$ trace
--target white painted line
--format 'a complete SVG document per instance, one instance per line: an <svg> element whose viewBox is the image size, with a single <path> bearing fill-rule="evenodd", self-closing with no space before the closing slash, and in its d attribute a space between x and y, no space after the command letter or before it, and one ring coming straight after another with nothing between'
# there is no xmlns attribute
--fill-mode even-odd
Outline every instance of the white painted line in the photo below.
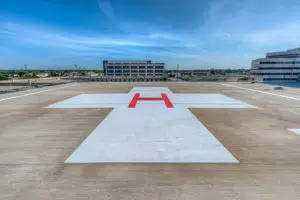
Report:
<svg viewBox="0 0 300 200"><path fill-rule="evenodd" d="M251 89L237 86L229 84L221 84L225 86L237 88L250 91L256 92L269 95L281 97L294 100L300 101L300 99L299 98L287 96L273 93L261 91L259 90Z"/></svg>
<svg viewBox="0 0 300 200"><path fill-rule="evenodd" d="M298 135L300 135L300 129L291 129L289 128L288 130L297 134Z"/></svg>
<svg viewBox="0 0 300 200"><path fill-rule="evenodd" d="M22 95L10 97L6 98L0 99L0 102L9 100L18 98L22 97L29 96L41 93L52 91L60 89L67 88L75 85L73 84L71 85L65 86L57 88L50 89L46 90L39 91L37 92L29 93Z"/></svg>
<svg viewBox="0 0 300 200"><path fill-rule="evenodd" d="M256 108L253 106L245 103L220 94L175 94L168 92L164 89L162 89L162 92L166 92L172 103L175 107L196 108ZM45 108L107 108L118 107L124 105L128 105L132 99L135 94L131 92L127 94L84 94L73 97L56 103L48 106ZM143 94L144 97L156 97L161 95L156 89L150 94L149 91L144 89L139 91L135 88L131 91L137 91ZM161 104L161 101L141 101L137 104Z"/></svg>

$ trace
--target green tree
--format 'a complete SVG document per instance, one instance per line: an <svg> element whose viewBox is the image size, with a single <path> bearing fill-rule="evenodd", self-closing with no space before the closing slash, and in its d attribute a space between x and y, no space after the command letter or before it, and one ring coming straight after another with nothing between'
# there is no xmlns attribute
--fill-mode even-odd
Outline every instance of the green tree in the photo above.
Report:
<svg viewBox="0 0 300 200"><path fill-rule="evenodd" d="M2 74L0 74L0 80L8 80L8 76L6 76Z"/></svg>
<svg viewBox="0 0 300 200"><path fill-rule="evenodd" d="M18 73L18 74L20 78L24 76L26 73L22 71L21 71L19 72Z"/></svg>

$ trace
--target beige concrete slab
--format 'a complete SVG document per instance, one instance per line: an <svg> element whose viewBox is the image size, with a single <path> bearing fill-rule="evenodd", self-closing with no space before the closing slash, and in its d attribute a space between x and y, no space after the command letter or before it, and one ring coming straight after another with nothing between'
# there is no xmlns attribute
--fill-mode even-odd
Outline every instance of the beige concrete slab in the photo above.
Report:
<svg viewBox="0 0 300 200"><path fill-rule="evenodd" d="M246 200L259 199L300 199L299 185L300 181L300 136L292 133L287 128L298 128L300 119L300 103L294 100L271 96L229 87L216 83L93 83L80 84L70 87L20 97L0 102L0 199L131 199L242 199ZM239 160L240 164L132 164L128 163L118 164L63 164L64 161L99 123L104 119L111 109L45 109L46 106L83 93L128 93L133 86L169 87L173 93L220 93L238 100L254 105L259 109L190 109L193 113L226 148ZM16 96L46 89L57 88L62 86L55 86L10 94L1 95L0 98ZM233 83L239 86L266 91L270 86L265 85ZM300 90L295 89L280 91L272 91L295 97L300 96Z"/></svg>

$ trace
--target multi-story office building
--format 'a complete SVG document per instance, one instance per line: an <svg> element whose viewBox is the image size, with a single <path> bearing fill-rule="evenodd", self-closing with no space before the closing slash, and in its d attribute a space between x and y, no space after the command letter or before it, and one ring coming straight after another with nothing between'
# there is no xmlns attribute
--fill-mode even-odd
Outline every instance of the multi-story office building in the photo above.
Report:
<svg viewBox="0 0 300 200"><path fill-rule="evenodd" d="M300 76L300 48L295 49L291 49L286 51L280 52L267 53L265 58L260 58L252 61L251 72L252 76L258 81L295 81L299 80Z"/></svg>
<svg viewBox="0 0 300 200"><path fill-rule="evenodd" d="M164 63L153 63L149 60L104 60L103 63L104 76L122 76L141 77L164 77L165 67Z"/></svg>

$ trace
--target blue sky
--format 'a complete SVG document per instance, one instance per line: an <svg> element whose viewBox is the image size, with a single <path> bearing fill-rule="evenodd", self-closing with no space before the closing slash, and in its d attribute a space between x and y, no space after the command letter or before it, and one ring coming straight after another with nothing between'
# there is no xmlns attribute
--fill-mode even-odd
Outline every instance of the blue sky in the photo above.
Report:
<svg viewBox="0 0 300 200"><path fill-rule="evenodd" d="M31 68L40 68L44 69L72 67L76 64L81 67L88 68L101 68L103 59L148 59L166 63L167 68L175 68L178 63L182 69L207 68L249 68L251 60L264 56L266 52L283 50L300 47L300 0L294 0L206 0L1 0L0 5L0 68L4 69L21 68L26 64Z"/></svg>

